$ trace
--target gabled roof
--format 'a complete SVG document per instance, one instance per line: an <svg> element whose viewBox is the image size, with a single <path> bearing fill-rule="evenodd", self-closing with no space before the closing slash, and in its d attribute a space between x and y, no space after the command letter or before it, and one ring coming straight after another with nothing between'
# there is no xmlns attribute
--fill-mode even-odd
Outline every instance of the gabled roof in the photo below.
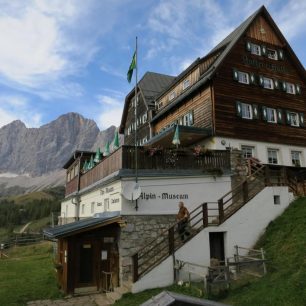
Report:
<svg viewBox="0 0 306 306"><path fill-rule="evenodd" d="M138 83L138 88L144 98L144 102L146 103L148 107L154 107L154 99L162 92L168 87L175 77L163 74L152 72L146 72L142 78ZM121 123L119 128L119 132L123 134L123 131L128 111L130 100L134 95L135 89L133 88L126 97L122 116Z"/></svg>
<svg viewBox="0 0 306 306"><path fill-rule="evenodd" d="M71 236L81 232L87 231L121 221L120 212L116 211L112 212L107 212L98 214L92 218L89 218L58 226L44 229L43 231L43 235L51 239Z"/></svg>
<svg viewBox="0 0 306 306"><path fill-rule="evenodd" d="M269 22L275 32L280 38L284 42L284 46L287 50L291 57L295 65L300 73L302 78L306 80L305 68L303 66L279 29L265 7L266 6L262 6L250 16L216 46L204 57L195 61L176 78L175 79L168 88L172 86L176 83L183 77L179 76L185 76L190 70L194 68L195 64L199 64L215 53L220 52L220 55L216 59L211 65L209 69L200 77L199 81L192 86L181 95L176 98L169 104L165 108L158 112L151 122L153 122L164 115L168 110L182 102L187 96L194 92L194 90L198 88L211 80L226 57L238 41L251 25L254 20L261 14L265 16ZM163 95L166 92L162 92L159 97Z"/></svg>

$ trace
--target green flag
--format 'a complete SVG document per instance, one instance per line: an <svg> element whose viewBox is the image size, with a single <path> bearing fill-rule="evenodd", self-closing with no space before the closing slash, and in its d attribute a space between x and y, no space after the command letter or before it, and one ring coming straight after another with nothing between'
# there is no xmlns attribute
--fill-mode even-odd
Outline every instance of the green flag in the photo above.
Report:
<svg viewBox="0 0 306 306"><path fill-rule="evenodd" d="M83 165L83 169L82 167L83 172L86 172L88 169L87 170L88 166L87 161L86 159Z"/></svg>
<svg viewBox="0 0 306 306"><path fill-rule="evenodd" d="M136 50L133 55L133 57L131 63L129 67L129 69L127 73L127 79L130 84L132 78L133 72L133 71L136 67Z"/></svg>
<svg viewBox="0 0 306 306"><path fill-rule="evenodd" d="M108 156L110 153L109 141L107 141L105 145L104 152L103 151L103 156Z"/></svg>
<svg viewBox="0 0 306 306"><path fill-rule="evenodd" d="M102 155L99 147L98 146L96 153L95 158L94 156L94 161L95 163L99 163L101 161L102 157Z"/></svg>

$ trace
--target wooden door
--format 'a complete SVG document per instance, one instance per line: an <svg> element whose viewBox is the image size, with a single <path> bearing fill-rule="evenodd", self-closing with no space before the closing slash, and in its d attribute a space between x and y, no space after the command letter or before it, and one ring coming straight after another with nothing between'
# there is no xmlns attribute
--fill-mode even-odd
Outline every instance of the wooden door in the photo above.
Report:
<svg viewBox="0 0 306 306"><path fill-rule="evenodd" d="M219 260L219 261L223 261L225 260L224 247L224 233L222 232L211 232L209 233L210 251L210 258L215 258Z"/></svg>

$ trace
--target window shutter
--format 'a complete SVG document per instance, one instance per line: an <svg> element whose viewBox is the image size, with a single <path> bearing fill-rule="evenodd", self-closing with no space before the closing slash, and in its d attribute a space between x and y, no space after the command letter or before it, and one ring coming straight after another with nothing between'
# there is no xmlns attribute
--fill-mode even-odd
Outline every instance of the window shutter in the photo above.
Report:
<svg viewBox="0 0 306 306"><path fill-rule="evenodd" d="M265 121L267 121L267 108L264 106L262 106L262 119Z"/></svg>
<svg viewBox="0 0 306 306"><path fill-rule="evenodd" d="M299 123L300 127L304 127L305 126L304 123L304 113L299 113Z"/></svg>
<svg viewBox="0 0 306 306"><path fill-rule="evenodd" d="M242 102L236 101L236 112L237 116L242 117L242 107L241 103Z"/></svg>
<svg viewBox="0 0 306 306"><path fill-rule="evenodd" d="M193 125L194 123L194 119L193 110L189 112L189 121L190 125Z"/></svg>
<svg viewBox="0 0 306 306"><path fill-rule="evenodd" d="M296 92L297 94L301 94L301 89L299 85L297 83L296 86Z"/></svg>
<svg viewBox="0 0 306 306"><path fill-rule="evenodd" d="M251 50L251 44L248 40L246 43L246 50L250 52Z"/></svg>
<svg viewBox="0 0 306 306"><path fill-rule="evenodd" d="M278 52L278 59L283 60L284 60L284 54L283 50L279 49Z"/></svg>
<svg viewBox="0 0 306 306"><path fill-rule="evenodd" d="M287 85L285 81L282 81L282 90L285 91L287 90Z"/></svg>
<svg viewBox="0 0 306 306"><path fill-rule="evenodd" d="M283 123L283 119L282 116L283 118L282 111L281 109L277 109L277 123L282 124Z"/></svg>
<svg viewBox="0 0 306 306"><path fill-rule="evenodd" d="M261 48L262 55L265 56L267 55L267 51L266 46L262 45Z"/></svg>
<svg viewBox="0 0 306 306"><path fill-rule="evenodd" d="M254 104L252 106L253 113L253 117L254 119L258 119L259 118L258 109L258 105Z"/></svg>
<svg viewBox="0 0 306 306"><path fill-rule="evenodd" d="M264 85L264 83L263 76L259 75L259 84L262 88Z"/></svg>
<svg viewBox="0 0 306 306"><path fill-rule="evenodd" d="M252 73L250 73L250 84L255 84L255 75Z"/></svg>
<svg viewBox="0 0 306 306"><path fill-rule="evenodd" d="M238 70L235 68L233 68L233 78L236 82L238 79Z"/></svg>
<svg viewBox="0 0 306 306"><path fill-rule="evenodd" d="M290 112L288 111L286 111L286 123L287 125L291 125L291 121Z"/></svg>
<svg viewBox="0 0 306 306"><path fill-rule="evenodd" d="M279 89L280 84L278 80L274 79L274 87L275 89Z"/></svg>

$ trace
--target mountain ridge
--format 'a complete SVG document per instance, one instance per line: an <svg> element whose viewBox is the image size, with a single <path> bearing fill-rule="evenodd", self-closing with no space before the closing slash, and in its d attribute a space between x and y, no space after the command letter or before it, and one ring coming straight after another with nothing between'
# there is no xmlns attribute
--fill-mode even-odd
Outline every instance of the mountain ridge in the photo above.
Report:
<svg viewBox="0 0 306 306"><path fill-rule="evenodd" d="M71 156L75 150L95 151L98 147L103 148L106 142L113 140L116 128L112 126L101 132L94 120L88 119L77 113L71 112L60 116L54 120L37 128L27 128L25 124L20 120L16 120L0 128L0 174L13 174L19 176L8 178L1 177L0 196L5 186L9 186L12 190L12 184L18 184L15 186L22 186L27 189L30 184L35 181L35 185L30 190L36 189L38 179L34 180L32 178L43 177L48 177L48 181L52 185L60 180L63 185L64 179L59 179L64 176L62 168L65 163ZM54 183L51 177L55 172L54 179Z"/></svg>

